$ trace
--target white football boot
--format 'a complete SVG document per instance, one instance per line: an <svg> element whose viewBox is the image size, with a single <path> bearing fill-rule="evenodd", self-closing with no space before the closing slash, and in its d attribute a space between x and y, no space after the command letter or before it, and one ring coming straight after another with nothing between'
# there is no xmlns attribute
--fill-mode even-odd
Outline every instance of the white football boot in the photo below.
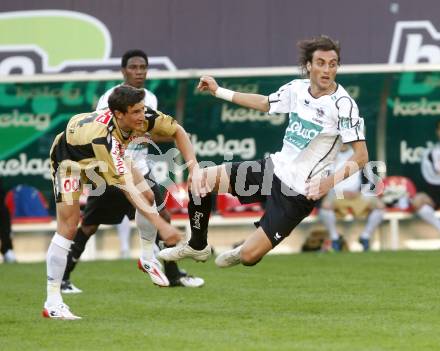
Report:
<svg viewBox="0 0 440 351"><path fill-rule="evenodd" d="M171 281L170 282L170 286L173 287L178 287L197 288L202 287L205 283L203 278L193 276L189 275L184 275L186 276L181 276L175 280Z"/></svg>
<svg viewBox="0 0 440 351"><path fill-rule="evenodd" d="M144 260L141 258L139 258L138 263L138 268L149 275L153 283L153 284L157 285L161 287L168 287L170 284L168 279L162 270L162 267L159 261L155 259L149 260Z"/></svg>
<svg viewBox="0 0 440 351"><path fill-rule="evenodd" d="M61 284L61 292L65 294L77 294L82 293L82 290L77 287L69 280L63 280Z"/></svg>
<svg viewBox="0 0 440 351"><path fill-rule="evenodd" d="M166 261L177 261L184 258L191 258L196 261L203 262L207 261L211 254L211 246L208 244L204 249L200 250L196 250L190 247L188 243L184 243L183 245L179 245L171 248L164 249L159 252L158 257Z"/></svg>
<svg viewBox="0 0 440 351"><path fill-rule="evenodd" d="M67 320L78 320L82 318L78 316L77 316L72 313L67 305L63 303L54 306L46 307L46 304L42 312L43 317L52 319Z"/></svg>
<svg viewBox="0 0 440 351"><path fill-rule="evenodd" d="M223 268L225 268L233 266L241 263L240 256L240 252L242 248L243 244L231 250L225 252L216 257L215 263L218 267Z"/></svg>

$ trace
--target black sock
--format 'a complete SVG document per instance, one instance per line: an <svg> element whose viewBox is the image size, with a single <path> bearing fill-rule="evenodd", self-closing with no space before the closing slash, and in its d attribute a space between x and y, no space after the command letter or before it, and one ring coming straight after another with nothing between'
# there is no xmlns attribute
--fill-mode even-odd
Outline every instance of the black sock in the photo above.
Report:
<svg viewBox="0 0 440 351"><path fill-rule="evenodd" d="M178 279L179 277L180 279L180 272L177 263L172 261L165 261L163 262L164 270L165 274L169 281L173 281ZM160 242L159 235L157 235L156 238L156 244L160 249L162 245ZM169 222L166 217L163 219L167 220Z"/></svg>
<svg viewBox="0 0 440 351"><path fill-rule="evenodd" d="M80 227L77 231L73 242L70 249L67 259L67 263L63 278L63 280L69 280L71 272L73 271L80 257L84 251L86 244L90 237L85 234Z"/></svg>
<svg viewBox="0 0 440 351"><path fill-rule="evenodd" d="M211 212L212 200L212 194L208 193L205 197L201 198L197 198L198 201L195 203L193 196L191 192L189 192L189 199L188 210L190 222L191 230L191 238L189 241L189 246L196 250L201 250L207 246L207 234L208 230L209 218Z"/></svg>
<svg viewBox="0 0 440 351"><path fill-rule="evenodd" d="M164 268L164 272L169 281L174 281L180 278L181 274L177 265L176 262L169 261L165 261L163 262Z"/></svg>

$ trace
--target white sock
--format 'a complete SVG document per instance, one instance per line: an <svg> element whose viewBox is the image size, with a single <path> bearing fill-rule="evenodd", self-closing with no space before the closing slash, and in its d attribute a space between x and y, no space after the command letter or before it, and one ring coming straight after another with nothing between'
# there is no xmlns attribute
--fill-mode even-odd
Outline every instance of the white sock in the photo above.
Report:
<svg viewBox="0 0 440 351"><path fill-rule="evenodd" d="M382 223L383 219L384 211L383 209L373 209L367 218L367 222L365 227L364 230L360 236L361 239L366 239L370 240L371 236L378 226Z"/></svg>
<svg viewBox="0 0 440 351"><path fill-rule="evenodd" d="M157 230L155 226L149 222L146 218L137 211L136 212L135 219L137 227L139 231L141 246L141 258L144 260L150 260L154 258L154 250L155 242L157 234Z"/></svg>
<svg viewBox="0 0 440 351"><path fill-rule="evenodd" d="M426 204L425 203L417 212L417 214L424 220L433 226L439 231L440 231L440 221L439 219L435 217L435 213L434 209L430 206Z"/></svg>
<svg viewBox="0 0 440 351"><path fill-rule="evenodd" d="M9 249L4 255L4 261L9 263L13 263L16 262L16 257L14 251L11 249Z"/></svg>
<svg viewBox="0 0 440 351"><path fill-rule="evenodd" d="M120 243L121 251L122 252L129 252L130 248L130 221L128 217L126 216L125 215L121 223L117 225L117 230Z"/></svg>
<svg viewBox="0 0 440 351"><path fill-rule="evenodd" d="M333 210L324 209L320 209L319 214L319 216L329 233L331 241L332 240L337 240L339 239L339 235L337 231L336 224L336 218L335 214Z"/></svg>
<svg viewBox="0 0 440 351"><path fill-rule="evenodd" d="M63 302L60 290L61 281L66 267L67 257L72 241L65 238L59 234L55 233L48 248L46 260L47 266L47 299L45 305L46 307L50 306L57 305Z"/></svg>

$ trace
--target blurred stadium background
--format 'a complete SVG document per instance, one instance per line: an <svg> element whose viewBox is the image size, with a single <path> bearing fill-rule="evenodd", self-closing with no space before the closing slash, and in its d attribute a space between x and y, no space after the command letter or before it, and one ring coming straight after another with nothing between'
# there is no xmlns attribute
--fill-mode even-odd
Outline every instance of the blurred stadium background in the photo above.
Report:
<svg viewBox="0 0 440 351"><path fill-rule="evenodd" d="M365 120L370 160L384 161L387 168L374 170L382 176L398 175L410 178L420 192L426 189L420 170L421 154L436 142L435 124L440 118L440 5L437 0L355 1L345 0L304 2L285 0L187 0L135 1L41 0L33 3L23 0L2 0L0 4L0 176L7 191L21 184L35 187L47 200L48 214L13 218L13 241L18 262L43 261L54 227L54 206L49 169L49 149L55 135L65 128L66 121L75 114L93 110L99 97L109 88L121 82L120 57L128 49L138 48L146 51L151 59L146 87L158 96L159 109L176 117L191 135L199 160L220 163L226 159L241 160L257 159L279 149L287 120L286 115L273 118L198 93L195 89L200 75L209 74L215 76L221 85L230 89L268 94L300 74L296 66L296 41L323 33L341 41L342 65L337 79L355 99ZM410 213L390 213L374 237L373 250L440 249L439 233ZM219 213L213 218L211 241L219 250L243 239L250 230L257 213ZM103 227L84 256L89 259L118 257L118 242L113 228ZM321 225L316 217L312 217L276 251L287 253L299 252L308 234ZM158 180L167 185L167 174L178 183L183 175L175 175L171 163L159 162L154 171ZM359 232L359 224L349 220L339 223L342 233ZM356 236L347 235L352 251L360 250ZM186 228L186 219L180 214L173 223ZM137 237L133 235L132 256L137 256Z"/></svg>
<svg viewBox="0 0 440 351"><path fill-rule="evenodd" d="M237 160L257 159L279 149L287 120L286 116L269 119L264 114L238 107L197 93L195 88L201 74L213 74L225 88L268 94L299 74L296 64L296 42L302 38L324 33L340 40L342 47L342 65L338 79L358 102L361 114L365 118L370 159L386 162L386 175L399 175L412 179L418 190L423 191L425 186L420 170L420 161L423 151L435 142L434 126L440 114L439 75L440 53L438 24L434 14L438 2L425 0L422 7L410 1L386 1L360 2L354 7L350 1L338 1L330 6L324 0L312 4L287 1L190 1L184 2L165 0L159 3L150 1L108 2L68 1L55 3L46 1L30 6L25 2L4 0L1 6L0 27L0 175L7 191L21 183L35 187L47 200L50 217L55 214L49 170L48 152L54 136L63 129L67 120L74 114L93 110L100 95L109 88L121 82L120 55L130 48L143 48L151 58L147 86L158 97L160 109L177 117L190 133L199 159L220 163L226 158ZM435 230L415 220L397 221L410 215L390 215L375 237L373 248L439 248L440 244ZM37 235L52 229L49 223L34 225L32 219L15 219L13 228L17 255L20 261L43 259L49 235ZM250 221L243 217L242 221L216 221L217 225L228 224L220 232L231 230L247 233ZM175 180L171 163L159 162L154 172L159 180L165 181L168 174ZM287 241L282 251L297 252L306 236L300 234ZM110 250L100 256L95 251L91 257L107 257L117 243L100 236L102 250ZM218 240L217 245L228 245L240 236L226 241ZM346 225L341 231L351 230Z"/></svg>

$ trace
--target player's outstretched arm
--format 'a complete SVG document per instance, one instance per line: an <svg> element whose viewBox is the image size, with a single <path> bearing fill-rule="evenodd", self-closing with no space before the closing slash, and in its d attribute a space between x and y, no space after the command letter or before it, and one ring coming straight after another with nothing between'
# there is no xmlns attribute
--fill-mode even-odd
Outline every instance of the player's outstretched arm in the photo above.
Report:
<svg viewBox="0 0 440 351"><path fill-rule="evenodd" d="M359 171L363 169L367 162L369 157L367 148L365 140L360 141L355 141L350 143L353 149L353 155L337 170L333 176L333 183L331 187L335 186L338 183L349 177Z"/></svg>
<svg viewBox="0 0 440 351"><path fill-rule="evenodd" d="M223 88L219 86L214 78L209 76L202 76L199 81L198 88L199 91L208 91L214 96L221 99L235 103L242 106L255 109L264 112L268 112L270 108L269 103L268 97L264 95L247 93L243 93Z"/></svg>
<svg viewBox="0 0 440 351"><path fill-rule="evenodd" d="M190 140L187 133L183 127L177 124L175 135L174 133L174 139L177 147L181 153L183 158L188 166L190 172L194 167L198 166L198 164L194 150Z"/></svg>
<svg viewBox="0 0 440 351"><path fill-rule="evenodd" d="M188 167L189 174L188 181L194 194L204 196L211 190L206 187L206 182L202 171L199 167L193 147L186 131L182 126L178 125L176 129L176 133L174 134L175 142L177 147L181 153Z"/></svg>
<svg viewBox="0 0 440 351"><path fill-rule="evenodd" d="M175 142L185 161L189 171L189 177L188 181L191 185L191 188L195 194L203 196L209 191L203 184L203 173L200 169L198 164L192 144L184 128L177 123L173 118L158 111L152 111L156 114L153 127L150 131L152 137L158 136L163 137L171 137ZM197 180L196 182L192 181L195 179Z"/></svg>
<svg viewBox="0 0 440 351"><path fill-rule="evenodd" d="M159 215L156 207L154 204L154 195L150 187L140 172L133 167L130 167L130 171L124 177L126 181L124 185L121 188L128 199L136 209L156 227L161 234L162 238L167 245L171 246L175 245L184 238L183 234L177 229L172 226Z"/></svg>

